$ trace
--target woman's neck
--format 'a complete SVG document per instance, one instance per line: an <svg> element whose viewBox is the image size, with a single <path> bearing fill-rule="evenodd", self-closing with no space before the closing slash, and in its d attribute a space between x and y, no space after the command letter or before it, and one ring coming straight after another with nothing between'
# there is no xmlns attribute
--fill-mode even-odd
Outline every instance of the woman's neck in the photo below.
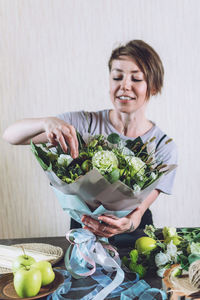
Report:
<svg viewBox="0 0 200 300"><path fill-rule="evenodd" d="M144 113L133 113L129 114L121 112L114 110L110 110L109 118L111 123L116 130L120 133L128 137L132 137L135 138L143 135L153 127L153 125L146 117Z"/></svg>

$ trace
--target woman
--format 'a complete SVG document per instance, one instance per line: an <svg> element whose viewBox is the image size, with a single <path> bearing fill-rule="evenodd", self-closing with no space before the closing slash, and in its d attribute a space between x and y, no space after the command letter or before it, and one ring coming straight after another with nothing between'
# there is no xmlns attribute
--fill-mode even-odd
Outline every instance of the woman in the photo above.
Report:
<svg viewBox="0 0 200 300"><path fill-rule="evenodd" d="M156 157L162 157L163 162L169 164L176 163L177 158L175 145L173 142L164 144L169 138L152 122L146 118L145 113L150 97L157 94L161 91L163 84L164 69L161 61L157 53L147 44L140 40L134 40L113 50L109 61L110 81L110 97L114 108L111 110L105 110L96 112L88 113L82 111L78 112L65 113L56 117L39 118L22 120L7 128L4 134L4 138L9 142L13 144L29 144L31 139L36 143L44 143L48 141L54 145L60 144L64 152L67 152L67 147L70 146L71 156L74 158L78 156L78 143L76 135L76 129L82 134L88 131L89 126L92 134L108 134L112 132L118 133L122 139L134 139L140 136L144 143L155 135ZM88 216L82 216L82 222L86 225L83 227L100 236L109 237L127 232L132 232L137 228L144 228L146 224L152 224L152 217L149 208L159 195L161 191L170 195L175 174L174 171L163 177L156 189L152 191L139 207L127 216L122 218L118 218L110 216L100 216L99 221L95 220Z"/></svg>

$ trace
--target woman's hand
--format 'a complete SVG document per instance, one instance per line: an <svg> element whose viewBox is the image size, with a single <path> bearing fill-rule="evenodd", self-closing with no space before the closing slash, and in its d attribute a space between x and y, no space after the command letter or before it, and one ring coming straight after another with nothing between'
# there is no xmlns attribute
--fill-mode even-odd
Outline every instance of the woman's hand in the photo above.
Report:
<svg viewBox="0 0 200 300"><path fill-rule="evenodd" d="M114 236L112 235L120 234L126 232L130 232L136 229L139 225L140 224L142 215L139 209L136 209L136 210L132 212L128 215L125 217L119 218L115 216L112 215L106 216L103 215L98 217L98 221L89 216L84 215L82 218L82 222L83 222L85 226L83 228L88 230L92 232L96 235L106 237L108 238Z"/></svg>
<svg viewBox="0 0 200 300"><path fill-rule="evenodd" d="M71 125L55 117L49 117L44 119L44 130L46 134L48 140L51 144L55 146L59 143L61 147L64 152L67 152L68 148L67 144L69 145L70 151L72 157L75 158L78 156L78 142L75 128Z"/></svg>
<svg viewBox="0 0 200 300"><path fill-rule="evenodd" d="M5 131L3 137L5 140L14 145L29 144L31 140L36 144L49 142L55 146L59 143L64 152L67 152L69 146L72 158L76 158L78 155L78 142L75 129L73 126L56 117L49 117L45 118L38 118L26 119L20 120L13 124L8 127Z"/></svg>

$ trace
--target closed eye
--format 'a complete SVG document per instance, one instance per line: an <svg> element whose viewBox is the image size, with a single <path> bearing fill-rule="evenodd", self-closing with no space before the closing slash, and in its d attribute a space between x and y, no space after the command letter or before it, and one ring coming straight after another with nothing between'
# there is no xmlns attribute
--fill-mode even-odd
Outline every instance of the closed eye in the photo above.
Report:
<svg viewBox="0 0 200 300"><path fill-rule="evenodd" d="M119 81L123 79L119 77L120 78L113 78L113 80Z"/></svg>
<svg viewBox="0 0 200 300"><path fill-rule="evenodd" d="M135 82L140 82L144 80L142 80L133 78L132 81Z"/></svg>
<svg viewBox="0 0 200 300"><path fill-rule="evenodd" d="M144 80L140 79L137 79L133 78L132 81L135 82L140 82ZM123 80L123 78L119 77L118 78L116 77L114 78L113 79L113 80L118 81Z"/></svg>

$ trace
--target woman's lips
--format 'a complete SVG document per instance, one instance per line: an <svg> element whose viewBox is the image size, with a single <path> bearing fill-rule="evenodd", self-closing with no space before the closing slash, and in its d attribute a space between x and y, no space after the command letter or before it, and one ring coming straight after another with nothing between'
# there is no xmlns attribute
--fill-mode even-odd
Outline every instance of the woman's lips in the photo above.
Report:
<svg viewBox="0 0 200 300"><path fill-rule="evenodd" d="M131 97L127 96L118 96L120 97L116 97L119 102L122 103L127 103L136 99L136 98Z"/></svg>

